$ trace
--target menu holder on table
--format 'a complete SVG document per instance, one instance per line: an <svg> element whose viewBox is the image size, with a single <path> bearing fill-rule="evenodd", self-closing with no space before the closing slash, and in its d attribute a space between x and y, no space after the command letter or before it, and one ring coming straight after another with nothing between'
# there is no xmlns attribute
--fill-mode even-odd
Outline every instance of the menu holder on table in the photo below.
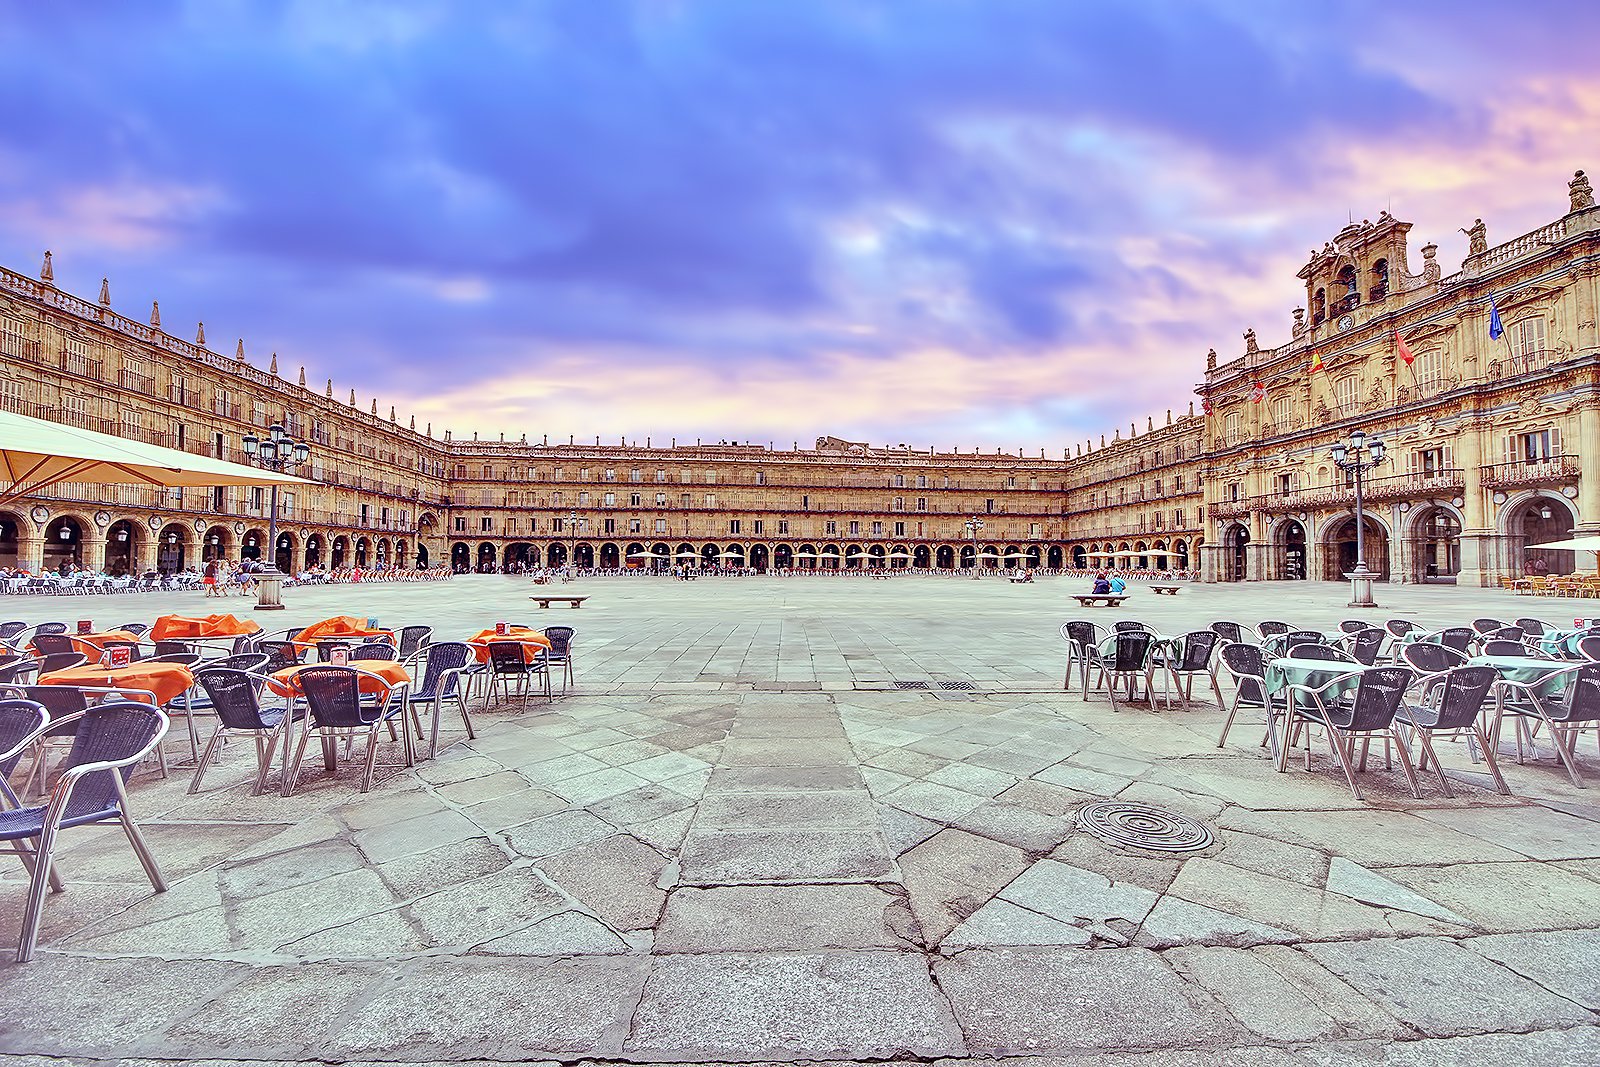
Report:
<svg viewBox="0 0 1600 1067"><path fill-rule="evenodd" d="M130 666L132 659L132 649L124 645L112 647L108 652L107 665L114 668Z"/></svg>
<svg viewBox="0 0 1600 1067"><path fill-rule="evenodd" d="M93 632L93 625L92 620L78 620L76 624L77 633L81 635L85 635Z"/></svg>
<svg viewBox="0 0 1600 1067"><path fill-rule="evenodd" d="M348 666L350 659L349 649L345 647L341 646L331 650L330 657L330 663L335 666Z"/></svg>
<svg viewBox="0 0 1600 1067"><path fill-rule="evenodd" d="M508 632L508 624L504 621L495 623L495 634L498 636L506 636Z"/></svg>

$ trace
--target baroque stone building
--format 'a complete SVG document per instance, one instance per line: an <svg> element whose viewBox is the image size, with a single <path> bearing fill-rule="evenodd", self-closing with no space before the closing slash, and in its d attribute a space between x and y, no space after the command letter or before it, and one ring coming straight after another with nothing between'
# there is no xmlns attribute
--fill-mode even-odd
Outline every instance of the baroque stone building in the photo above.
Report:
<svg viewBox="0 0 1600 1067"><path fill-rule="evenodd" d="M723 563L733 565L952 568L971 564L1200 570L1207 580L1335 579L1354 563L1354 486L1331 462L1330 447L1356 428L1387 441L1390 460L1367 479L1367 565L1393 580L1492 583L1539 560L1553 572L1572 569L1572 554L1528 548L1571 532L1600 530L1600 464L1579 461L1600 451L1600 383L1595 321L1600 260L1600 211L1582 171L1568 185L1568 212L1533 232L1490 247L1482 219L1468 228L1469 254L1459 271L1444 277L1434 244L1423 245L1421 270L1410 271L1408 224L1388 215L1346 226L1299 270L1305 294L1283 345L1263 349L1248 329L1240 356L1206 358L1199 410L1132 425L1062 458L868 445L824 436L808 449L729 443L615 445L442 438L325 386L252 365L240 341L232 358L166 333L154 306L148 324L113 312L107 283L94 303L57 289L48 252L38 280L0 269L0 408L238 461L241 436L276 422L312 445L311 485L281 497L279 566L446 562L468 569L567 562L606 567ZM206 557L267 555L266 493L253 489L163 491L118 486L60 486L0 511L0 565L55 566L67 559L113 570L179 569ZM1491 302L1504 330L1490 338Z"/></svg>

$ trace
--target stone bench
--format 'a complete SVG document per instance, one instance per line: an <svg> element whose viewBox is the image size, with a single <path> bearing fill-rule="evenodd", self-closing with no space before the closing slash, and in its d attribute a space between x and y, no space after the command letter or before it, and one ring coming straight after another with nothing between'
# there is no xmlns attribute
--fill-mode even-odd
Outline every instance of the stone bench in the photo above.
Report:
<svg viewBox="0 0 1600 1067"><path fill-rule="evenodd" d="M534 595L529 598L538 603L540 608L549 608L552 602L569 604L572 609L578 609L588 596Z"/></svg>
<svg viewBox="0 0 1600 1067"><path fill-rule="evenodd" d="M1128 594L1072 594L1082 607L1091 607L1102 605L1113 608L1120 607L1121 603L1128 598Z"/></svg>

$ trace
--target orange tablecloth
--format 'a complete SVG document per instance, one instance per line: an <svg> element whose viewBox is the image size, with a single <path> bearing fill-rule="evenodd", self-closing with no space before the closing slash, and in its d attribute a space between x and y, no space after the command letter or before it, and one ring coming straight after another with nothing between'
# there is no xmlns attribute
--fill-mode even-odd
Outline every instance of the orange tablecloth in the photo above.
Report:
<svg viewBox="0 0 1600 1067"><path fill-rule="evenodd" d="M129 631L119 629L115 630L83 634L67 634L76 641L82 642L103 650L106 641L120 641L138 643L140 640L139 636Z"/></svg>
<svg viewBox="0 0 1600 1067"><path fill-rule="evenodd" d="M380 676L392 685L404 684L409 681L409 675L404 666L396 661L359 659L349 661L348 666L361 671ZM295 677L300 671L316 667L333 666L330 664L305 664L274 672L267 683L272 691L283 696L301 696ZM363 676L359 682L361 692L376 696L382 689L375 680Z"/></svg>
<svg viewBox="0 0 1600 1067"><path fill-rule="evenodd" d="M241 620L230 614L214 614L203 617L187 617L175 615L166 615L158 618L151 628L149 636L151 640L222 637L252 634L261 631L260 625L252 620Z"/></svg>
<svg viewBox="0 0 1600 1067"><path fill-rule="evenodd" d="M152 692L160 705L170 703L194 685L193 673L182 664L154 662L137 662L125 667L109 668L87 665L57 671L42 675L39 679L40 684L110 688L122 686Z"/></svg>
<svg viewBox="0 0 1600 1067"><path fill-rule="evenodd" d="M509 626L506 635L500 635L492 628L482 631L465 642L474 649L478 663L486 663L489 659L488 644L495 641L516 642L523 646L524 660L529 663L536 659L540 648L549 649L552 642L537 630L521 626Z"/></svg>
<svg viewBox="0 0 1600 1067"><path fill-rule="evenodd" d="M388 630L367 628L365 617L338 616L323 620L302 629L295 639L297 643L313 644L322 639L357 639L389 636L392 632Z"/></svg>

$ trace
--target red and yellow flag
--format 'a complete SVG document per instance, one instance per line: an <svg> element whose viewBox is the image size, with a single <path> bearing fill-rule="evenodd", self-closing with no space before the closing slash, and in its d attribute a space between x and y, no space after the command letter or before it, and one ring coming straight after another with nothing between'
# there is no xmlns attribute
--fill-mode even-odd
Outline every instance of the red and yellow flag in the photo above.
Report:
<svg viewBox="0 0 1600 1067"><path fill-rule="evenodd" d="M1397 328L1394 332L1396 347L1396 351L1399 358L1405 365L1409 366L1413 363L1415 356L1408 347L1401 336L1400 332Z"/></svg>
<svg viewBox="0 0 1600 1067"><path fill-rule="evenodd" d="M1319 371L1327 371L1319 351L1314 357L1313 362L1308 373L1315 373Z"/></svg>

